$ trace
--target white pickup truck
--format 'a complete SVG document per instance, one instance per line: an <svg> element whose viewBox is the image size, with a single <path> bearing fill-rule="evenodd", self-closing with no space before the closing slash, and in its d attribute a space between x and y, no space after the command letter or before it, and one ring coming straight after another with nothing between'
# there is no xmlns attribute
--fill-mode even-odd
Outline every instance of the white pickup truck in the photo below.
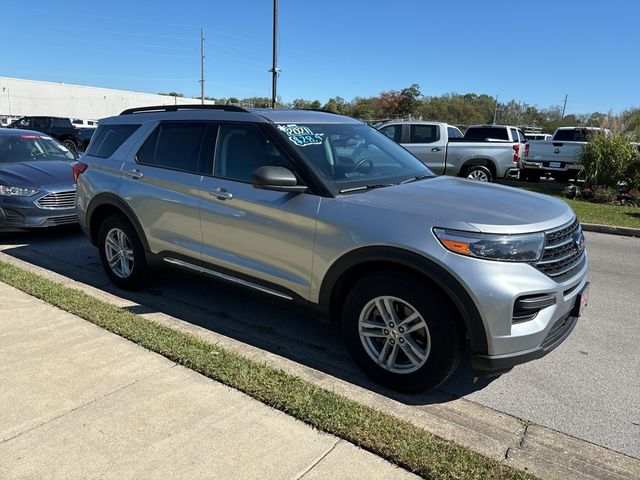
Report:
<svg viewBox="0 0 640 480"><path fill-rule="evenodd" d="M588 137L595 133L603 133L607 135L611 135L610 131L606 129L593 127L560 127L555 132L551 140L547 141L530 141L524 150L521 160L521 176L524 180L533 181L539 181L542 176L551 176L557 181L566 181L571 178L575 178L581 169L580 160L583 147L588 143Z"/></svg>
<svg viewBox="0 0 640 480"><path fill-rule="evenodd" d="M520 153L525 149L526 138L519 128L499 125L482 125L470 126L464 136L459 129L446 123L414 120L391 120L375 125L375 128L404 147L431 169L435 174L459 176L481 181L492 181L498 178L518 178L518 165Z"/></svg>

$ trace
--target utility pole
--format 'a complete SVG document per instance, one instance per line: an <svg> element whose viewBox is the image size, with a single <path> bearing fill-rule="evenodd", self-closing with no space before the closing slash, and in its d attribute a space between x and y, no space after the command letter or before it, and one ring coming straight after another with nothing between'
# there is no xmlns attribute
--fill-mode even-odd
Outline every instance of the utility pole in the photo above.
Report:
<svg viewBox="0 0 640 480"><path fill-rule="evenodd" d="M563 107L562 114L562 118L564 119L566 107L567 102L568 94L565 94L564 104Z"/></svg>
<svg viewBox="0 0 640 480"><path fill-rule="evenodd" d="M204 85L205 81L204 76L204 57L205 59L204 50L204 41L203 28L201 28L201 78L199 82L201 85L201 104L204 105Z"/></svg>
<svg viewBox="0 0 640 480"><path fill-rule="evenodd" d="M272 72L272 89L271 108L276 108L277 90L277 78L279 74L279 71L277 67L277 46L278 24L278 0L274 0L273 9L273 60L272 69L269 71Z"/></svg>
<svg viewBox="0 0 640 480"><path fill-rule="evenodd" d="M494 111L493 124L496 124L498 107L498 99L499 97L497 93L496 98Z"/></svg>

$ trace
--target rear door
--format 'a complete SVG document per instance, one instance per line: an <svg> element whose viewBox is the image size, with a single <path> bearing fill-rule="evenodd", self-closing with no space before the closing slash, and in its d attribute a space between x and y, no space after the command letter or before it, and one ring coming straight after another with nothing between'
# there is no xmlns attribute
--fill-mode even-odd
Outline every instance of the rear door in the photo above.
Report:
<svg viewBox="0 0 640 480"><path fill-rule="evenodd" d="M316 229L316 217L321 197L309 193L297 194L255 189L251 183L251 175L257 168L267 165L275 165L287 167L295 173L295 168L289 157L266 132L256 125L244 123L240 124L221 124L216 145L213 175L203 177L201 193L201 217L203 244L202 260L231 271L230 275L247 279L253 284L258 283L266 288L289 291L308 299L311 274L313 248Z"/></svg>
<svg viewBox="0 0 640 480"><path fill-rule="evenodd" d="M182 121L184 122L160 122L146 138L135 147L135 154L133 160L129 155L122 167L122 179L119 192L121 197L125 198L143 227L150 248L153 253L175 253L195 259L199 258L202 245L199 208L202 177L206 167L209 148L215 138L217 127L210 123L204 122Z"/></svg>
<svg viewBox="0 0 640 480"><path fill-rule="evenodd" d="M436 124L427 124L418 123L409 125L409 135L408 142L403 144L404 146L435 173L440 175L444 172L446 149L446 134L440 131L440 125Z"/></svg>

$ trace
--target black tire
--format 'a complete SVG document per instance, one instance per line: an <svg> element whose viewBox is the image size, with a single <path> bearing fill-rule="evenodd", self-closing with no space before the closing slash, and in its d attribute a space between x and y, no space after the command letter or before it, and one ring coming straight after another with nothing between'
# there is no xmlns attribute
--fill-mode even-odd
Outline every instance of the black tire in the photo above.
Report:
<svg viewBox="0 0 640 480"><path fill-rule="evenodd" d="M78 148L75 142L71 139L66 139L62 141L62 143L65 147L71 151L76 152Z"/></svg>
<svg viewBox="0 0 640 480"><path fill-rule="evenodd" d="M124 215L118 213L114 213L105 218L99 228L98 245L101 262L106 273L112 282L120 288L127 290L137 290L147 285L149 280L149 271L143 246L134 228L129 221ZM109 265L107 249L107 236L115 229L119 230L125 234L133 258L132 267L129 271L128 275L123 276L121 271L120 275Z"/></svg>
<svg viewBox="0 0 640 480"><path fill-rule="evenodd" d="M486 166L478 165L474 165L466 168L462 176L466 178L471 179L478 181L491 182L493 181L493 176L490 170Z"/></svg>
<svg viewBox="0 0 640 480"><path fill-rule="evenodd" d="M418 392L434 388L444 382L456 369L461 361L465 344L463 330L460 320L450 305L442 299L442 295L417 276L397 271L382 271L368 275L357 282L348 294L342 307L342 331L347 346L355 361L361 369L378 383L395 390L409 392ZM375 299L384 296L393 297L408 304L418 313L425 322L430 342L430 349L425 362L417 370L404 373L393 372L381 366L370 356L364 343L367 339L361 339L359 325L361 314L365 316L368 307ZM396 359L408 361L408 356L401 352L399 343ZM389 333L388 339L396 338L397 330ZM377 338L378 345L382 344L386 339ZM411 335L423 333L419 331Z"/></svg>

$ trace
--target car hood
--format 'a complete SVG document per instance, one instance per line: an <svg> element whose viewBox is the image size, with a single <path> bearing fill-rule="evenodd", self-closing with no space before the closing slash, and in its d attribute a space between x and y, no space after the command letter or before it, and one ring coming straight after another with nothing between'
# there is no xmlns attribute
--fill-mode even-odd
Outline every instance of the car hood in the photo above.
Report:
<svg viewBox="0 0 640 480"><path fill-rule="evenodd" d="M65 186L69 189L73 189L73 182L72 169L73 161L49 160L38 160L34 161L9 163L0 163L0 183L5 185L32 188L39 188L57 186Z"/></svg>
<svg viewBox="0 0 640 480"><path fill-rule="evenodd" d="M541 231L557 227L572 221L575 215L570 207L561 200L545 195L505 186L445 176L441 176L405 184L370 190L366 192L345 195L341 197L345 202L364 204L405 213L410 213L430 218L437 224L432 225L448 228L461 228L466 224L473 230L488 233L514 234Z"/></svg>

